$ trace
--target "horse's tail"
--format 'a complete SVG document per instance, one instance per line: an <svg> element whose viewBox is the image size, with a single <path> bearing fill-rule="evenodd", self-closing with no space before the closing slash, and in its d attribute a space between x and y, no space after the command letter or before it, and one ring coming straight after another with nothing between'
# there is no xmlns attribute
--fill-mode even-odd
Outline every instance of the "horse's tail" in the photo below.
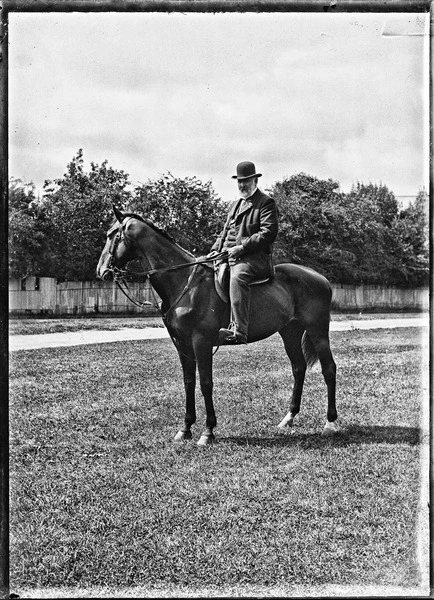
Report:
<svg viewBox="0 0 434 600"><path fill-rule="evenodd" d="M318 360L318 355L311 339L306 330L303 335L301 343L302 343L302 348L305 360L309 368L313 366Z"/></svg>

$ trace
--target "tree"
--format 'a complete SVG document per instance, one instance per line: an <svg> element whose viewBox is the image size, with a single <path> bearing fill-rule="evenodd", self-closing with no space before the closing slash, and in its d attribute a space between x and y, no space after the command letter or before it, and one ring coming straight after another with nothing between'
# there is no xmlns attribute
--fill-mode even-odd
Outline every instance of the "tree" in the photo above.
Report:
<svg viewBox="0 0 434 600"><path fill-rule="evenodd" d="M168 173L156 180L149 180L145 183L135 188L135 193L130 206L131 210L149 219L155 224L163 229L170 235L184 248L196 254L203 254L208 252L223 224L226 216L227 208L217 197L210 181L203 183L195 177L177 178Z"/></svg>
<svg viewBox="0 0 434 600"><path fill-rule="evenodd" d="M9 182L9 240L8 244L9 264L9 277L14 278L23 278L29 275L44 275L42 265L46 256L47 246L46 240L41 228L40 218L35 193L35 188L33 184L25 184L19 179L11 178Z"/></svg>
<svg viewBox="0 0 434 600"><path fill-rule="evenodd" d="M398 213L397 202L392 192L384 185L357 183L345 197L345 202L349 219L350 242L355 254L355 262L353 268L353 283L390 284L396 283L397 277L396 270L399 264L396 260L397 246L399 242L393 232L393 225Z"/></svg>
<svg viewBox="0 0 434 600"><path fill-rule="evenodd" d="M425 191L421 190L418 194L414 202L405 209L400 212L396 224L397 233L402 241L402 255L401 259L406 267L406 279L414 285L427 285L429 281L429 247L428 197Z"/></svg>
<svg viewBox="0 0 434 600"><path fill-rule="evenodd" d="M68 165L64 177L51 181L46 181L42 198L37 200L33 185L14 179L9 182L9 264L11 277L24 277L28 275L50 276L62 280L79 280L94 279L96 266L105 241L106 232L112 223L112 204L116 204L122 211L139 213L172 235L181 246L197 255L207 253L224 223L228 208L216 195L210 182L203 183L195 177L177 178L169 173L131 189L128 173L109 167L106 160L100 165L93 163L87 173L84 168L83 151L79 150ZM274 262L289 261L314 268L334 282L382 284L411 286L427 284L429 271L427 194L420 192L410 207L400 211L393 193L384 185L357 183L347 195L340 191L338 181L322 180L302 172L275 184L270 191L276 201L280 216L280 229L275 245ZM129 273L133 273L135 265L129 265Z"/></svg>
<svg viewBox="0 0 434 600"><path fill-rule="evenodd" d="M423 201L418 198L406 211L400 211L394 195L383 185L379 186L358 184L357 188L352 190L349 196L349 202L354 201L362 212L365 243L362 263L365 271L365 276L373 283L410 286L426 284L428 280L428 250L426 244L424 249L424 240L426 240L427 228L423 208Z"/></svg>
<svg viewBox="0 0 434 600"><path fill-rule="evenodd" d="M398 214L398 205L394 194L383 184L378 185L372 183L366 184L359 182L352 189L348 197L349 201L352 199L359 203L363 201L364 207L369 208L369 211L374 214L376 221L386 226L391 227Z"/></svg>
<svg viewBox="0 0 434 600"><path fill-rule="evenodd" d="M339 184L331 179L326 181L301 173L274 184L270 192L275 199L279 210L280 226L275 246L274 257L276 262L288 261L308 266L317 270L333 280L340 281L342 277L349 279L355 257L346 240L349 236L347 214L342 200L343 196L339 189Z"/></svg>
<svg viewBox="0 0 434 600"><path fill-rule="evenodd" d="M179 179L173 177L170 173L155 181L150 181L131 192L128 173L108 167L107 160L100 165L93 163L87 173L84 167L83 151L79 150L68 165L64 177L51 181L46 181L42 198L37 202L30 187L27 191L23 185L11 184L11 276L21 277L30 274L55 277L59 280L85 280L94 278L96 266L105 241L106 232L113 220L112 204L116 204L123 211L137 212L149 218L175 238L180 245L194 253L207 253L222 225L226 214L226 208L216 196L210 182L203 183L194 177ZM133 264L129 269L130 273L134 271Z"/></svg>
<svg viewBox="0 0 434 600"><path fill-rule="evenodd" d="M131 199L131 193L127 188L129 184L128 174L121 170L116 170L108 166L107 161L99 165L92 162L90 172L84 172L83 150L79 150L77 154L68 165L64 177L53 181L46 181L41 207L44 213L44 234L49 241L50 263L45 265L47 271L51 276L66 280L94 279L96 266L105 241L106 232L113 220L112 207L113 202L122 210Z"/></svg>
<svg viewBox="0 0 434 600"><path fill-rule="evenodd" d="M400 285L419 285L427 280L427 253L423 250L424 226L420 204L401 215L394 194L384 185L358 183L349 194L340 193L338 183L331 180L323 181L311 176L301 173L274 185L271 191L279 207L281 222L280 231L276 245L275 257L277 261L287 260L316 269L334 282Z"/></svg>

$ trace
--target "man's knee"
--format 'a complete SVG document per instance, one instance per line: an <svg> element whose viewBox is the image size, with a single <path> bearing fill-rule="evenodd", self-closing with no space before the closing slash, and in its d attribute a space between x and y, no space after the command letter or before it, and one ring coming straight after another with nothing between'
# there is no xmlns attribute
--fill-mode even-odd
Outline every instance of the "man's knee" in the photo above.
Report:
<svg viewBox="0 0 434 600"><path fill-rule="evenodd" d="M251 268L248 264L238 264L230 268L230 273L231 281L241 284L248 284L255 280L255 274Z"/></svg>

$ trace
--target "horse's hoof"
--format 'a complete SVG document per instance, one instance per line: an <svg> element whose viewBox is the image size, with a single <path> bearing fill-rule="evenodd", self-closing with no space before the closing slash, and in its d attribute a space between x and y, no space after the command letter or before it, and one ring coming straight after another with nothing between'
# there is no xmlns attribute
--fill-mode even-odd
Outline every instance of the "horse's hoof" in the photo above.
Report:
<svg viewBox="0 0 434 600"><path fill-rule="evenodd" d="M322 433L323 436L332 436L337 432L337 428L336 427L335 422L331 422L327 421Z"/></svg>
<svg viewBox="0 0 434 600"><path fill-rule="evenodd" d="M191 440L192 439L192 435L191 431L179 431L176 435L174 439L174 441L179 443L185 441Z"/></svg>
<svg viewBox="0 0 434 600"><path fill-rule="evenodd" d="M212 434L202 434L198 442L197 443L198 446L204 446L211 445L213 442L215 438L216 437Z"/></svg>
<svg viewBox="0 0 434 600"><path fill-rule="evenodd" d="M285 417L278 425L277 427L280 432L287 432L287 428L292 428L293 426L293 418L288 419Z"/></svg>

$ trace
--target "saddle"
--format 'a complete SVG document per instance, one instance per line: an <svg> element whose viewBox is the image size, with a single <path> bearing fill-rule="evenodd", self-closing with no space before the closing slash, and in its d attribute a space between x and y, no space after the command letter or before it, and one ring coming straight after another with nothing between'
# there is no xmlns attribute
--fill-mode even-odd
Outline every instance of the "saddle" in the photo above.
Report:
<svg viewBox="0 0 434 600"><path fill-rule="evenodd" d="M215 287L218 294L221 299L226 303L230 303L229 294L229 279L230 277L229 266L227 262L224 262L214 266L214 277ZM267 282L271 279L269 278L259 280L255 281L250 284L251 286L256 285L262 284Z"/></svg>

